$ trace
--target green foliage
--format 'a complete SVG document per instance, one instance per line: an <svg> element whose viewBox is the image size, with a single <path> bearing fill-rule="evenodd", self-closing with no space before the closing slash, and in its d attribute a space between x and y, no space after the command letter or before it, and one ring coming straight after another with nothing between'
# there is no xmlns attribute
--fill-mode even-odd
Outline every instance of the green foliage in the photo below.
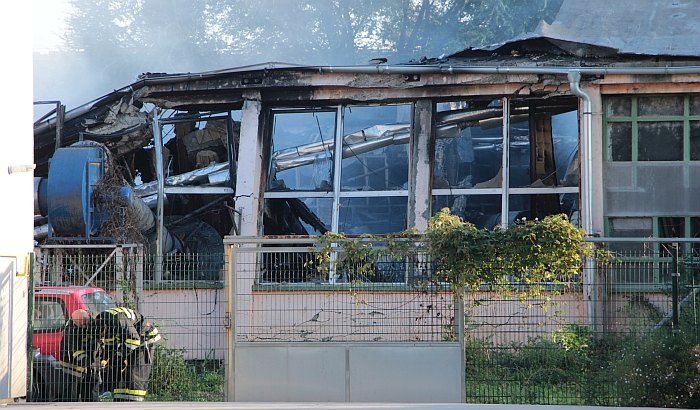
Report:
<svg viewBox="0 0 700 410"><path fill-rule="evenodd" d="M467 400L471 402L513 404L609 404L613 402L601 403L596 401L590 387L594 368L590 350L591 332L587 327L572 325L555 331L551 334L530 338L527 343L518 343L514 342L507 346L495 346L490 342L482 340L471 340L466 347Z"/></svg>
<svg viewBox="0 0 700 410"><path fill-rule="evenodd" d="M506 346L496 346L486 340L477 339L468 341L466 348L467 401L471 402L511 404L552 404L700 408L700 347L690 331L674 333L665 328L653 334L610 335L596 338L588 327L573 324L553 331L550 335L530 338L527 343L512 343Z"/></svg>
<svg viewBox="0 0 700 410"><path fill-rule="evenodd" d="M187 361L184 357L185 351L181 349L172 349L162 346L158 346L153 353L153 364L149 382L149 387L147 399L151 401L222 401L224 397L225 378L223 368L216 365L210 366L206 361L200 365Z"/></svg>
<svg viewBox="0 0 700 410"><path fill-rule="evenodd" d="M417 242L418 238L413 230L409 230L402 233L385 235L363 235L357 238L348 238L342 233L336 233L328 232L316 240L316 244L322 248L316 255L316 259L309 262L308 264L314 265L323 278L327 279L332 275L338 275L345 274L352 285L360 285L367 281L379 281L376 270L377 263L403 260L413 255L418 247Z"/></svg>
<svg viewBox="0 0 700 410"><path fill-rule="evenodd" d="M592 247L583 240L585 232L569 223L565 215L553 215L540 220L523 220L504 229L498 228L494 230L478 229L471 223L465 222L445 208L431 219L426 234L426 251L435 257L438 264L438 276L458 289L474 290L485 284L496 285L517 283L530 285L545 282L557 282L567 280L579 272L583 256L592 254ZM528 286L528 292L538 294L538 287Z"/></svg>
<svg viewBox="0 0 700 410"><path fill-rule="evenodd" d="M611 367L618 394L618 404L623 406L700 408L700 347L693 338L683 332L675 334L663 331L622 347L620 351L620 360Z"/></svg>

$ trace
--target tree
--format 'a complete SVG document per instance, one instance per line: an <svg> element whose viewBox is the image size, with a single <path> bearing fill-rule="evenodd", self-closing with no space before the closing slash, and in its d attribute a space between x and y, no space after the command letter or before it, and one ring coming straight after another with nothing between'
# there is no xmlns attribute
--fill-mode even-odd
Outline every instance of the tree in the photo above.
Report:
<svg viewBox="0 0 700 410"><path fill-rule="evenodd" d="M83 50L111 65L118 61L150 71L191 71L272 61L281 61L303 64L365 64L368 57L388 57L393 62L402 62L423 56L434 57L472 46L479 46L509 39L522 32L533 30L542 18L552 20L564 0L305 0L205 0L193 2L188 0L71 0L72 10L65 42L69 48Z"/></svg>
<svg viewBox="0 0 700 410"><path fill-rule="evenodd" d="M64 37L65 51L43 64L39 58L35 66L35 94L43 99L57 99L82 102L135 81L139 74L147 72L198 72L268 62L282 62L311 65L340 65L367 64L371 58L385 57L393 64L453 53L468 47L498 43L534 29L542 18L551 22L564 0L196 0L69 0L71 5ZM71 84L69 95L56 95L64 84Z"/></svg>

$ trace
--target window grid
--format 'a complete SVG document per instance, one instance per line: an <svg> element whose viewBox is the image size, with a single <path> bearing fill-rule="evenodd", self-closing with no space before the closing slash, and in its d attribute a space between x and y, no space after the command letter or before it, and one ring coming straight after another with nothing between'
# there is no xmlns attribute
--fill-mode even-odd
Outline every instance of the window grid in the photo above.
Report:
<svg viewBox="0 0 700 410"><path fill-rule="evenodd" d="M668 122L683 122L683 149L682 162L687 163L691 161L691 121L700 121L700 115L691 115L691 95L683 95L683 115L639 116L639 98L645 96L631 96L630 116L612 116L612 105L618 101L614 98L606 99L604 107L603 127L604 131L603 158L606 162L613 162L612 143L609 124L617 123L631 123L631 161L620 161L635 164L639 162L639 123ZM656 258L653 262L654 280L657 284L662 280L660 272L663 265L667 263L669 258ZM692 228L692 216L670 215L668 217L684 218L684 236L688 238L693 237ZM656 238L660 237L660 222L661 216L653 216L652 221L652 235ZM606 236L611 235L611 218L605 217L604 224ZM655 255L660 255L662 244L655 242L650 245ZM683 254L689 254L693 249L693 244L687 243L683 247ZM636 180L636 171L632 176Z"/></svg>
<svg viewBox="0 0 700 410"><path fill-rule="evenodd" d="M690 95L685 95L683 103L683 115L674 116L670 115L656 116L638 116L638 96L631 96L631 116L610 116L611 105L615 100L607 99L605 103L604 117L603 119L605 144L604 142L603 146L604 161L612 161L612 143L609 132L609 125L613 123L630 123L632 126L632 155L631 162L638 162L639 123L668 122L683 122L683 162L690 162L690 121L700 121L700 115L691 115L690 110Z"/></svg>

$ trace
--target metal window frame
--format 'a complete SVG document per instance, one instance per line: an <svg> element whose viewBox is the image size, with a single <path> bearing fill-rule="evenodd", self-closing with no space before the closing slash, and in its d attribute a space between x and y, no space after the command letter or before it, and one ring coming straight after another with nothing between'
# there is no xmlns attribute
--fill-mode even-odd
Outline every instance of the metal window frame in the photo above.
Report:
<svg viewBox="0 0 700 410"><path fill-rule="evenodd" d="M342 176L342 141L345 111L349 107L353 107L358 105L341 104L336 106L336 121L334 141L334 155L333 191L266 191L262 194L264 199L307 198L328 198L333 200L331 220L331 232L338 232L339 227L340 203L343 198L408 197L408 190L347 191L343 191L341 186ZM561 187L541 188L523 187L513 188L509 187L510 167L510 150L503 149L501 188L465 188L431 189L431 197L442 196L469 195L501 195L501 212L502 216L501 225L505 228L508 224L510 195L570 194L580 194L580 186L572 187ZM508 96L498 99L501 103L503 126L502 141L505 146L509 146L510 138L510 110L511 100ZM280 113L284 114L291 113L330 112L333 108L325 107L273 108L269 109L271 116ZM389 104L387 105L415 105L415 101ZM370 104L361 106L373 107L384 106L384 104ZM686 113L688 109L688 99L686 99Z"/></svg>

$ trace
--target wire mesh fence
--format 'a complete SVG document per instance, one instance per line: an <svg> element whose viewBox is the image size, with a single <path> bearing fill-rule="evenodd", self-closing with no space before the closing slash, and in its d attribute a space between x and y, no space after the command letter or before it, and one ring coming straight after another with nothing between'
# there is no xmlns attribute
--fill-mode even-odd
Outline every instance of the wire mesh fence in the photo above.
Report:
<svg viewBox="0 0 700 410"><path fill-rule="evenodd" d="M665 406L695 408L700 402L695 392L700 379L698 308L698 258L689 244L615 243L604 247L611 251L588 261L582 276L591 278L591 282L573 283L563 287L550 284L538 299L516 300L493 294L470 294L465 304L467 313L466 372L467 401L477 403L598 405L615 406Z"/></svg>
<svg viewBox="0 0 700 410"><path fill-rule="evenodd" d="M78 339L108 339L115 331L119 340L116 350L104 342L97 345L99 360L90 364L97 369L92 373L103 380L98 395L103 402L118 399L122 390L146 392L140 399L153 400L224 401L226 343L224 321L227 299L222 278L226 268L224 255L183 254L158 258L135 246L113 247L55 248L44 249L37 259L33 322L31 328L35 352L29 396L35 401L94 400L92 393L71 393L71 386L90 385L89 366L74 362L66 345L65 333L71 329L71 314L82 307L95 314L123 307L153 326L162 340L146 349L145 331L138 322L122 312L116 329L110 325L83 330ZM147 375L148 385L131 386L118 381L128 368L139 377ZM126 338L130 329L136 329L142 347L131 353ZM67 371L72 364L79 367L77 374Z"/></svg>
<svg viewBox="0 0 700 410"><path fill-rule="evenodd" d="M241 342L306 342L311 341L334 342L436 342L455 339L455 298L449 286L417 284L416 277L430 277L430 265L419 262L423 255L419 253L410 258L391 258L381 254L377 258L343 265L339 262L342 252L338 251L329 256L327 270L320 269L321 250L312 246L303 248L278 245L274 247L235 247L231 250L236 290L236 341Z"/></svg>
<svg viewBox="0 0 700 410"><path fill-rule="evenodd" d="M78 299L91 310L109 309L109 299L121 306L134 308L158 327L166 342L151 350L152 364L146 400L226 400L228 300L232 297L235 343L299 342L435 342L456 340L459 319L452 289L437 280L430 257L417 249L408 256L371 260L359 271L348 265L336 269L337 255L328 259L329 269L322 271L315 264L320 250L311 243L282 244L272 241L232 247L230 260L221 255L181 255L159 259L137 248L47 251L37 258L37 286L34 295L34 345L42 345L42 355L34 360L32 392L40 400L59 400L67 383L59 363L60 342L54 335L64 329L72 308L65 298L75 289L104 289L110 298L94 290L78 294ZM566 283L513 284L511 292L495 291L485 286L464 296L466 400L475 403L600 405L647 406L662 403L693 408L699 396L690 391L700 385L698 370L700 261L692 243L612 243L600 246L608 251L587 260L581 275ZM225 277L236 278L227 292ZM526 292L529 286L539 286L538 293ZM60 285L60 293L46 285Z"/></svg>

